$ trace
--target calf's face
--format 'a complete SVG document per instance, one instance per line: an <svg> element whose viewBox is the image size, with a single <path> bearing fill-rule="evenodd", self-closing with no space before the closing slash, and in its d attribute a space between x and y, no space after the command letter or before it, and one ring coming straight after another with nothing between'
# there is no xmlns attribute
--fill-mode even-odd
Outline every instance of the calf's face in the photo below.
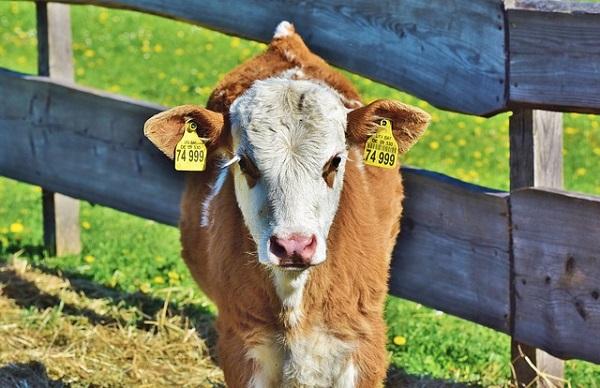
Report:
<svg viewBox="0 0 600 388"><path fill-rule="evenodd" d="M312 82L277 78L258 81L231 106L230 112L233 149L239 160L233 171L236 198L243 215L245 223L256 243L258 258L261 263L288 269L299 269L325 261L327 236L337 210L343 183L344 168L347 158L346 132L347 112L338 93L326 86Z"/></svg>
<svg viewBox="0 0 600 388"><path fill-rule="evenodd" d="M144 130L147 137L169 157L173 158L175 146L182 136L185 122L190 119L196 121L199 137L206 139L209 155L216 154L229 158L228 168L221 168L212 193L208 198L198 198L209 207L212 199L219 194L220 184L230 171L233 176L236 199L247 227L256 245L258 260L264 264L288 270L298 270L322 263L327 257L327 237L337 211L343 186L345 166L348 160L348 147L354 144L361 146L377 129L377 122L383 118L390 119L401 154L414 144L429 123L429 115L418 109L395 101L379 100L353 111L344 107L341 96L331 88L318 82L280 78L272 78L253 83L251 88L235 100L227 113L229 121L222 114L192 105L180 106L158 114L147 121Z"/></svg>

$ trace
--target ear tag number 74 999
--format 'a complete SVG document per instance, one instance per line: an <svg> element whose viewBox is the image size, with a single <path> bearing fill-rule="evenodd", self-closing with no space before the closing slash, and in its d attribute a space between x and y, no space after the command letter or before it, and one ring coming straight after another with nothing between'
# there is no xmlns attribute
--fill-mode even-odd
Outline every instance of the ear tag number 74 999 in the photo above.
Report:
<svg viewBox="0 0 600 388"><path fill-rule="evenodd" d="M176 144L174 157L175 167L176 171L204 171L206 167L207 150L206 146L202 140L198 135L196 131L197 127L196 123L190 119L187 119L184 125L184 133L182 139Z"/></svg>
<svg viewBox="0 0 600 388"><path fill-rule="evenodd" d="M382 119L380 122L376 133L369 138L366 143L363 158L364 163L367 165L385 168L392 168L396 166L398 157L398 146L392 131L392 122L387 119Z"/></svg>

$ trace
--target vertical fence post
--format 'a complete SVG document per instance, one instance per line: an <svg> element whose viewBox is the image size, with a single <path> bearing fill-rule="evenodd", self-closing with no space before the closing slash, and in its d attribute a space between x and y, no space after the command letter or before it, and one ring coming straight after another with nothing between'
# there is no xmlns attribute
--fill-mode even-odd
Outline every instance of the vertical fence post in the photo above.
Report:
<svg viewBox="0 0 600 388"><path fill-rule="evenodd" d="M68 5L54 3L36 2L38 49L38 75L47 76L69 82L74 82L74 72L71 37L70 9ZM81 252L81 245L79 223L79 201L61 194L42 189L44 241L45 247L51 255L75 254Z"/></svg>
<svg viewBox="0 0 600 388"><path fill-rule="evenodd" d="M553 188L563 188L563 166L562 153L563 137L562 132L563 126L561 113L525 109L514 111L510 119L510 191L523 187L538 186ZM521 355L526 356L535 366L539 371L563 379L564 371L564 362L536 348L520 343L513 338L511 342L511 351L515 376L515 384L519 387L529 387L536 378L538 374ZM511 283L510 287L511 297L511 331L514 330L515 312L519 302L519 296L515 293L514 276L514 264L511 262ZM547 387L546 381L539 380L538 386Z"/></svg>

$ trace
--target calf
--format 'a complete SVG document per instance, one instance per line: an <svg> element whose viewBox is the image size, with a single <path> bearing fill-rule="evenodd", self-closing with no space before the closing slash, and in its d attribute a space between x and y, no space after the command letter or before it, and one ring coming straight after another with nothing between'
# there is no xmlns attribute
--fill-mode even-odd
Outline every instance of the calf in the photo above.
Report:
<svg viewBox="0 0 600 388"><path fill-rule="evenodd" d="M267 51L228 73L211 94L206 109L195 105L179 106L152 117L145 125L145 135L171 159L188 123L193 121L208 150L206 171L188 174L181 205L181 228L182 255L197 283L217 305L218 355L229 387L371 387L382 385L387 370L386 333L383 315L391 253L399 230L403 189L397 161L386 158L392 168L364 165L365 143L385 125L390 125L400 155L409 149L424 131L430 119L422 110L394 101L378 100L364 107L351 83L308 49L290 23L281 22Z"/></svg>

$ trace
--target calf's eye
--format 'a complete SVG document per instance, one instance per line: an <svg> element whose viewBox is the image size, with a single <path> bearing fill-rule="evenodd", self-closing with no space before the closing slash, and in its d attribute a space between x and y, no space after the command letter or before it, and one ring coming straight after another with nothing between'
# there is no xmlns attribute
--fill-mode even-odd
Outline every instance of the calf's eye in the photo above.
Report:
<svg viewBox="0 0 600 388"><path fill-rule="evenodd" d="M331 166L335 169L337 170L341 161L341 157L337 156L335 156L331 161Z"/></svg>
<svg viewBox="0 0 600 388"><path fill-rule="evenodd" d="M338 168L341 162L341 157L337 155L329 160L324 166L322 176L328 186L332 188Z"/></svg>
<svg viewBox="0 0 600 388"><path fill-rule="evenodd" d="M242 173L246 179L249 186L251 189L255 185L260 176L260 173L258 169L250 159L245 155L243 155L238 162L238 164Z"/></svg>

